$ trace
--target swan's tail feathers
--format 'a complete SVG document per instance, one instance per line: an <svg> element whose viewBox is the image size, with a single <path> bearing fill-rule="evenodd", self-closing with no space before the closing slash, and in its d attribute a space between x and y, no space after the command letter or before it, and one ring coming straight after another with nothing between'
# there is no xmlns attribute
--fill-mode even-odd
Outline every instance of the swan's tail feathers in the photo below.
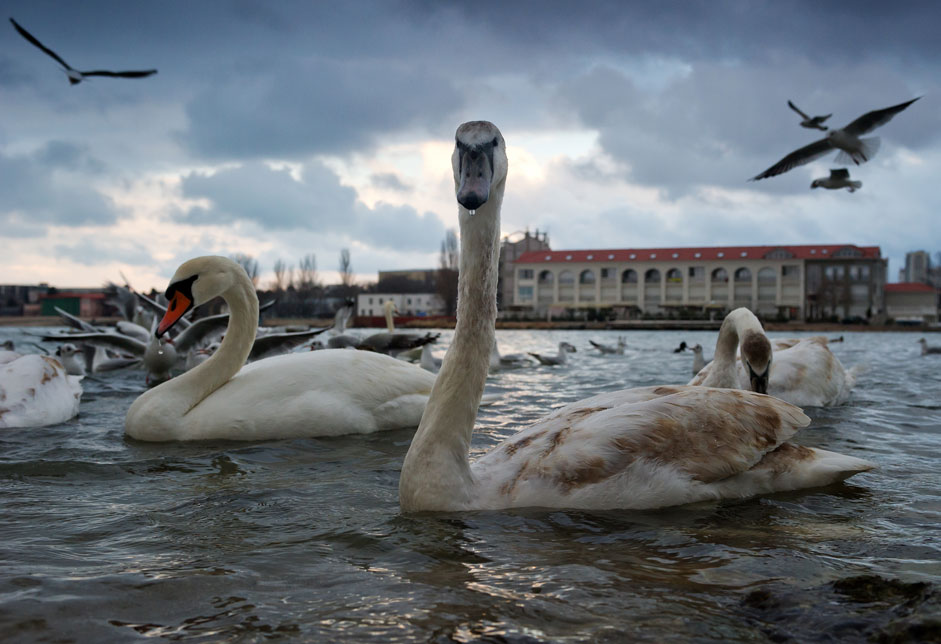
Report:
<svg viewBox="0 0 941 644"><path fill-rule="evenodd" d="M870 367L866 364L856 364L846 370L846 379L847 385L850 389L855 386L858 376L868 371Z"/></svg>
<svg viewBox="0 0 941 644"><path fill-rule="evenodd" d="M842 165L847 165L852 162L857 165L871 160L876 154L880 148L881 142L879 137L860 138L861 148L851 153L841 150L836 159L836 163Z"/></svg>
<svg viewBox="0 0 941 644"><path fill-rule="evenodd" d="M826 486L846 479L856 474L874 469L876 465L863 459L820 449L801 446L790 443L784 443L776 449L766 454L752 470L756 474L769 476L769 485L775 491L783 491Z"/></svg>

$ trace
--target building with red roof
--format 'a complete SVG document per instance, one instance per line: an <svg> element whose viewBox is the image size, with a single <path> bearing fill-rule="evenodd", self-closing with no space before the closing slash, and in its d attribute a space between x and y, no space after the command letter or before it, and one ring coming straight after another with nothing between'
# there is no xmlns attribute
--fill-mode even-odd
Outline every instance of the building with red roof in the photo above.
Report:
<svg viewBox="0 0 941 644"><path fill-rule="evenodd" d="M911 324L934 323L938 321L938 311L941 304L941 291L930 284L915 282L885 284L885 296L887 315L898 322Z"/></svg>
<svg viewBox="0 0 941 644"><path fill-rule="evenodd" d="M718 314L743 305L766 317L806 320L840 318L878 319L885 315L884 294L887 264L878 246L859 246L851 244L730 246L573 250L541 250L522 253L512 264L513 284L512 301L505 296L505 308L542 315L567 309L612 309L620 318L642 315L666 316L713 310Z"/></svg>

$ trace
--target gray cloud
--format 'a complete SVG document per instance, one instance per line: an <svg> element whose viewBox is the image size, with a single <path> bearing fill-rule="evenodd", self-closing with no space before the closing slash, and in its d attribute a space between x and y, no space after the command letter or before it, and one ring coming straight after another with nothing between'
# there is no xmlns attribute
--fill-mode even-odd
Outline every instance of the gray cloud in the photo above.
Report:
<svg viewBox="0 0 941 644"><path fill-rule="evenodd" d="M149 251L143 244L132 242L115 242L103 243L96 241L85 239L75 244L60 244L55 246L55 253L57 257L71 260L82 265L93 266L105 262L119 262L130 265L145 266L152 264L153 260Z"/></svg>
<svg viewBox="0 0 941 644"><path fill-rule="evenodd" d="M391 173L375 173L370 176L370 183L375 187L382 189L387 189L402 192L410 192L413 188L401 180L398 175Z"/></svg>

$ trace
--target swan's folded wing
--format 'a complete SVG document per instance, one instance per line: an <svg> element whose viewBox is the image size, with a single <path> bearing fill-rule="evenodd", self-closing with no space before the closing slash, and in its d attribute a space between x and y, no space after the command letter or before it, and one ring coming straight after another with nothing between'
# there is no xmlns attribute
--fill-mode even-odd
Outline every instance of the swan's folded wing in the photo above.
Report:
<svg viewBox="0 0 941 644"><path fill-rule="evenodd" d="M592 484L602 483L640 461L672 468L703 484L718 481L748 470L810 421L799 408L772 397L738 390L675 386L659 386L603 394L562 408L506 441L480 459L474 466L475 474L482 477L501 477L500 492L511 496L517 484L536 480L566 492Z"/></svg>

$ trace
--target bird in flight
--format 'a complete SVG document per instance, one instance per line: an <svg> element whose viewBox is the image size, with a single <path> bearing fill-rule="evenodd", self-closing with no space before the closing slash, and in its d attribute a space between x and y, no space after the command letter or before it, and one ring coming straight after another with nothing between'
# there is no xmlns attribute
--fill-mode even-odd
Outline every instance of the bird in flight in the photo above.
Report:
<svg viewBox="0 0 941 644"><path fill-rule="evenodd" d="M792 101L788 100L788 106L802 117L803 119L800 124L802 127L826 131L828 128L822 124L833 114L810 117L798 108Z"/></svg>
<svg viewBox="0 0 941 644"><path fill-rule="evenodd" d="M831 190L846 188L851 193L862 187L862 182L851 180L849 170L845 168L839 169L831 169L829 177L814 179L811 185L812 189L820 187Z"/></svg>
<svg viewBox="0 0 941 644"><path fill-rule="evenodd" d="M750 179L754 181L775 176L812 161L835 149L839 149L840 153L836 158L836 163L845 164L851 161L857 165L872 158L879 146L878 136L865 139L858 138L886 123L921 97L917 97L911 100L894 106L868 112L840 129L831 129L825 137L789 154L763 172Z"/></svg>
<svg viewBox="0 0 941 644"><path fill-rule="evenodd" d="M92 76L98 76L128 78L143 78L157 73L156 69L136 71L110 71L104 70L80 71L73 68L69 65L58 55L53 51L45 46L37 39L20 25L11 17L10 21L19 34L32 44L37 47L62 65L68 77L70 84L74 85L79 83L87 77Z"/></svg>

